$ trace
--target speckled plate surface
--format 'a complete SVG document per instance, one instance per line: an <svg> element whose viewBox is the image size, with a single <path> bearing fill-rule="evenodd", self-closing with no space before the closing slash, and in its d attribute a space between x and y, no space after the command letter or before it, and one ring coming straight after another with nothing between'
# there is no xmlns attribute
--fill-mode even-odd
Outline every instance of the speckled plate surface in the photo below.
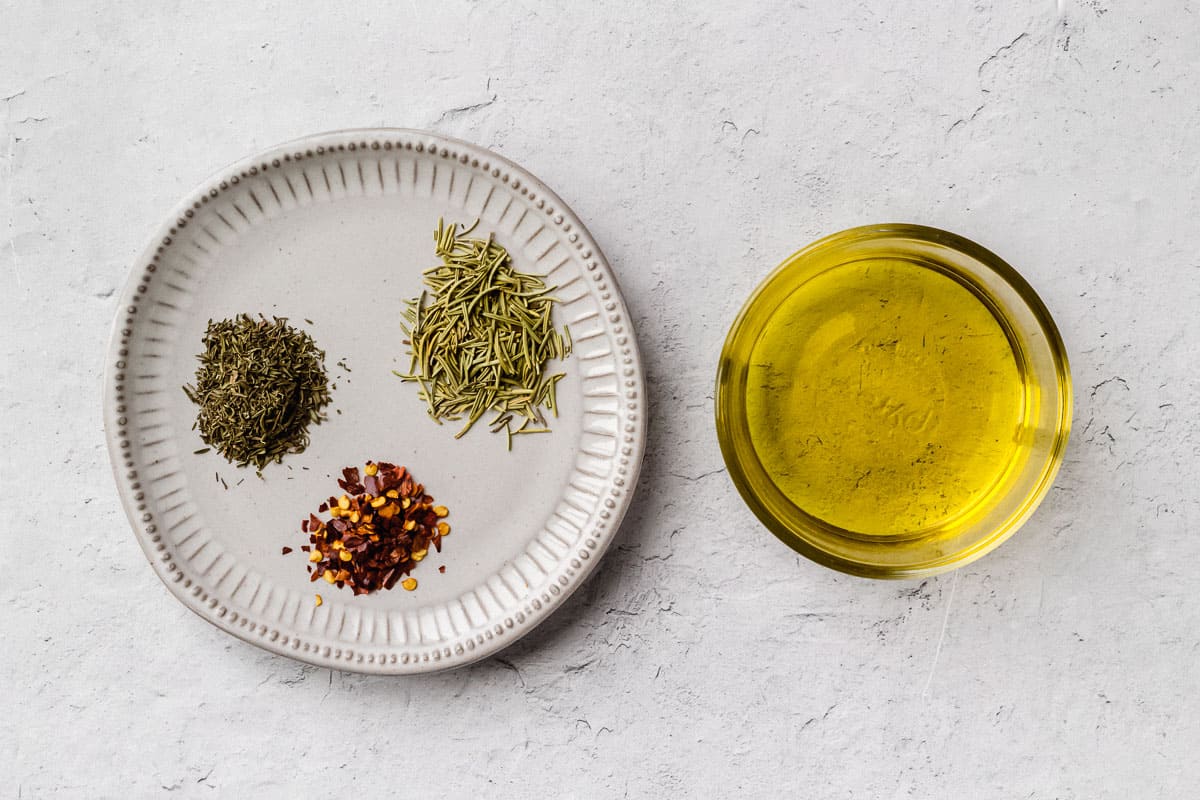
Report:
<svg viewBox="0 0 1200 800"><path fill-rule="evenodd" d="M327 133L277 146L217 173L178 204L133 268L112 333L105 382L105 424L115 477L134 532L156 573L179 600L212 624L265 649L318 665L374 673L417 673L459 666L498 652L546 618L588 575L611 541L631 499L644 447L643 375L628 315L609 266L581 222L549 189L520 167L484 149L421 131L379 129ZM568 373L558 389L560 411L550 435L519 437L507 453L505 437L479 426L461 440L429 419L411 384L402 384L390 371L407 365L400 327L403 300L421 291L420 271L434 264L432 230L443 215L448 222L481 220L479 232L493 232L522 271L546 273L560 300L557 322L571 325L576 355L554 368ZM327 422L313 429L309 450L265 469L262 480L211 453L193 454L204 445L192 427L196 411L179 387L192 380L206 322L245 312L284 316L315 336L336 386ZM405 464L451 512L452 535L414 571L420 587L361 596L307 579L299 521L332 493L341 469L371 459Z"/></svg>

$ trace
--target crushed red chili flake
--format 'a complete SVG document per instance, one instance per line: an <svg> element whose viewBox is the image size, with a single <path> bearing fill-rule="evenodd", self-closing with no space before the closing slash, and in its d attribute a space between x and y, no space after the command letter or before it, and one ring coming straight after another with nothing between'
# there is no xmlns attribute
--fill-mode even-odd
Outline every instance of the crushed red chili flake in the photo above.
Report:
<svg viewBox="0 0 1200 800"><path fill-rule="evenodd" d="M446 507L434 504L434 500L404 467L382 462L367 462L362 476L357 468L345 468L337 484L345 493L320 504L317 512L330 514L327 521L312 514L300 523L301 531L308 534L310 545L300 548L308 553L310 581L321 579L340 588L349 586L356 596L380 589L390 589L399 581L409 592L417 587L415 579L404 579L427 554L430 546L440 553L442 538L450 533L450 526L441 519L449 515Z"/></svg>
<svg viewBox="0 0 1200 800"><path fill-rule="evenodd" d="M290 553L294 550L290 547L285 546L283 547L282 548L282 555L286 555Z"/></svg>

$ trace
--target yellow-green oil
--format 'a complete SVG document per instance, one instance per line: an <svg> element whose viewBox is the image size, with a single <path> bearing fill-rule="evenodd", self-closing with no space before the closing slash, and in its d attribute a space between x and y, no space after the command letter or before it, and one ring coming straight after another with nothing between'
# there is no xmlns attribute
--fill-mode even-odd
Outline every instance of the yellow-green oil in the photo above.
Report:
<svg viewBox="0 0 1200 800"><path fill-rule="evenodd" d="M751 353L746 380L745 412L753 447L768 477L791 502L808 514L853 536L906 538L936 532L951 535L971 524L1022 461L1025 396L1022 374L1005 330L980 296L950 275L921 263L903 259L871 258L838 265L814 276L791 292L765 323Z"/></svg>

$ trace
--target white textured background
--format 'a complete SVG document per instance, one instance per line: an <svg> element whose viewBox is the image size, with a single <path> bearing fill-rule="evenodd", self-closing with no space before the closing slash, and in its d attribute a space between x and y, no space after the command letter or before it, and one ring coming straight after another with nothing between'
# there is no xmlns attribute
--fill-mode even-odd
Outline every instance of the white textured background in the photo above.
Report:
<svg viewBox="0 0 1200 800"><path fill-rule="evenodd" d="M1186 798L1200 785L1200 540L1200 313L1200 7L1180 0L963 2L815 0L798 3L279 2L211 7L195 2L72 4L0 0L0 282L8 308L0 340L0 565L0 673L7 702L0 728L0 797L289 797L327 793L463 798L495 797ZM257 651L205 624L172 599L151 572L120 511L102 440L99 371L117 289L147 237L175 201L213 169L275 142L326 129L377 125L423 127L481 143L526 166L557 190L594 232L622 281L648 362L653 420L642 486L616 545L593 578L549 623L500 657L458 672L419 679L377 679L315 669ZM853 225L896 219L946 227L991 247L1025 273L1057 318L1071 354L1077 390L1075 433L1059 483L1025 530L974 567L921 583L877 583L842 576L799 559L756 524L725 476L711 421L711 389L719 346L743 298L778 260L814 238Z"/></svg>

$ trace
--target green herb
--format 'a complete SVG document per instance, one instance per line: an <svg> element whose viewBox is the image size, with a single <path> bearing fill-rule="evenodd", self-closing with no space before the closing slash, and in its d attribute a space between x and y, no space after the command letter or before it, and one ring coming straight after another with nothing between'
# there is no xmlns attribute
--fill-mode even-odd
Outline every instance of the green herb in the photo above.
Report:
<svg viewBox="0 0 1200 800"><path fill-rule="evenodd" d="M291 327L284 318L256 320L245 314L231 320L209 321L194 385L184 385L183 390L199 408L195 426L204 442L237 466L255 465L258 470L288 454L302 452L309 442L308 425L320 423L325 417L322 410L331 400L323 359L324 355L307 333Z"/></svg>
<svg viewBox="0 0 1200 800"><path fill-rule="evenodd" d="M427 403L429 415L437 422L467 420L455 438L463 436L484 414L496 414L488 425L494 434L504 429L511 449L512 435L549 432L542 409L557 415L556 386L565 374L543 375L547 361L569 357L572 347L569 330L556 331L552 319L552 307L557 301L541 277L516 271L507 250L489 238L467 238L479 222L465 229L439 221L435 235L435 252L443 264L423 272L427 291L407 303L406 313L410 366L407 373L396 372L403 380L418 383L418 395Z"/></svg>

